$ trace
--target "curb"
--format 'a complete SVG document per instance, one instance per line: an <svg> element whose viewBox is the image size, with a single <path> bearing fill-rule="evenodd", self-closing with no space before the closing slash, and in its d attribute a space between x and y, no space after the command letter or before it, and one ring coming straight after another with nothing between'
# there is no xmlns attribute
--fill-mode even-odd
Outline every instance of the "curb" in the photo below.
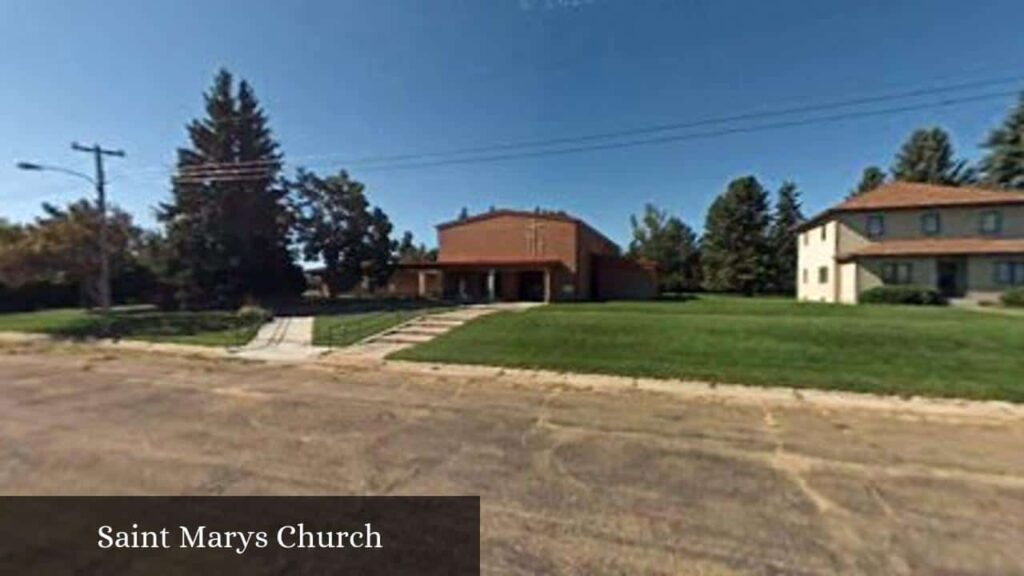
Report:
<svg viewBox="0 0 1024 576"><path fill-rule="evenodd" d="M546 386L565 386L584 391L622 392L627 391L657 393L690 400L727 402L751 405L794 406L815 406L825 410L857 409L890 412L901 412L932 416L979 418L1024 421L1024 405L1004 401L912 396L908 397L810 388L772 387L719 383L691 380L643 378L595 374L570 373L477 365L426 363L410 361L386 360L378 365L381 370L402 374L444 376L470 378L486 378L521 385Z"/></svg>

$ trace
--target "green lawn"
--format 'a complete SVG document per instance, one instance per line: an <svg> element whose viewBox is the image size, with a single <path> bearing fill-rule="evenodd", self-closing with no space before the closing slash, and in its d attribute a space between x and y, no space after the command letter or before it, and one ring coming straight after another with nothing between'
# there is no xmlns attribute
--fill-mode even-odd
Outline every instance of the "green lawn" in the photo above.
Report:
<svg viewBox="0 0 1024 576"><path fill-rule="evenodd" d="M482 318L425 344L396 353L395 359L477 364L637 376L688 378L717 382L819 388L906 395L948 396L1024 402L1024 318L956 309L873 306L852 307L797 303L789 300L710 297L690 301L553 305L518 313L504 313Z"/></svg>
<svg viewBox="0 0 1024 576"><path fill-rule="evenodd" d="M337 347L350 345L369 336L388 329L425 313L427 309L401 309L399 310L383 310L363 312L353 312L338 314L316 316L314 324L313 344L317 346Z"/></svg>
<svg viewBox="0 0 1024 576"><path fill-rule="evenodd" d="M243 344L251 340L260 327L260 321L249 318L243 318L231 312L210 311L206 312L163 312L148 310L114 311L107 318L99 314L77 309L65 309L25 313L0 314L0 331L40 333L75 339L107 336L133 340L214 346L233 346Z"/></svg>

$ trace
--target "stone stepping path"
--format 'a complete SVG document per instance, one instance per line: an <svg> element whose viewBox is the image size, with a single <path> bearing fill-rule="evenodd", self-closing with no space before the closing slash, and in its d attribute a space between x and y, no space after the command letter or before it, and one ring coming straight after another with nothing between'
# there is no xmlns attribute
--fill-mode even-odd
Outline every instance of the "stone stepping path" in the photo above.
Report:
<svg viewBox="0 0 1024 576"><path fill-rule="evenodd" d="M382 361L387 355L405 348L430 341L474 319L501 311L521 311L541 304L535 303L497 303L467 306L454 310L421 316L385 331L371 336L357 343L330 353L325 359L330 362L343 364Z"/></svg>

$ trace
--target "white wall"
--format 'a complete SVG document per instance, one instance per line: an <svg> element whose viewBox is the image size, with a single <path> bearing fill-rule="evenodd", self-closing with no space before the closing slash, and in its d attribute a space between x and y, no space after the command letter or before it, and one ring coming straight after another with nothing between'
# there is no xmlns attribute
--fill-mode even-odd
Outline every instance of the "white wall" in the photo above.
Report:
<svg viewBox="0 0 1024 576"><path fill-rule="evenodd" d="M838 229L836 221L831 220L801 233L798 239L797 293L800 301L828 302L833 303L838 301L838 267L835 260L837 249L837 235ZM821 268L827 269L827 282L821 283L819 277Z"/></svg>
<svg viewBox="0 0 1024 576"><path fill-rule="evenodd" d="M839 282L838 291L838 301L844 304L857 304L860 291L859 286L857 269L858 265L852 261L839 264L838 269Z"/></svg>

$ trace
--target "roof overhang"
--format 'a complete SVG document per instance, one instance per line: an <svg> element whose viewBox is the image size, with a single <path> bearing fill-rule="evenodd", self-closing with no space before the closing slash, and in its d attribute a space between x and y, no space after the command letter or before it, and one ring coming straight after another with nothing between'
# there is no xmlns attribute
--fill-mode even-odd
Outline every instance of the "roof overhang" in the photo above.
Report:
<svg viewBox="0 0 1024 576"><path fill-rule="evenodd" d="M897 240L875 243L847 253L841 254L835 258L840 262L871 258L908 257L976 256L1024 255L1024 239L952 238L954 239L937 239Z"/></svg>
<svg viewBox="0 0 1024 576"><path fill-rule="evenodd" d="M824 211L795 227L796 231L801 232L814 227L841 214L897 211L1012 206L1024 206L1024 193L1014 190L998 190L965 186L959 187L903 182L892 182L860 195L848 198L843 202Z"/></svg>
<svg viewBox="0 0 1024 576"><path fill-rule="evenodd" d="M553 269L563 266L562 260L553 259L544 259L540 260L532 259L510 260L481 259L477 260L453 261L420 262L398 264L399 268L414 270L472 270L495 269Z"/></svg>

